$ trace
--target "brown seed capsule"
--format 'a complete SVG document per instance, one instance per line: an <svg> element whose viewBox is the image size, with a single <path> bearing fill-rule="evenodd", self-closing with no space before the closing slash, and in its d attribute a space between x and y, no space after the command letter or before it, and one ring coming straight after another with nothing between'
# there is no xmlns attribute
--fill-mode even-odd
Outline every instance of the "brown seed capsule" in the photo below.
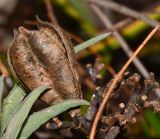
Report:
<svg viewBox="0 0 160 139"><path fill-rule="evenodd" d="M51 89L42 96L40 99L48 104L54 104L62 101L65 99L72 99L81 98L82 96L78 73L77 68L77 63L74 52L73 48L69 39L60 27L47 22L40 21L37 17L38 30L28 30L22 27L21 27L16 31L14 33L14 39L12 44L8 52L8 58L9 64L14 75L20 81L22 85L26 87L27 89L32 90L42 85L48 85Z"/></svg>

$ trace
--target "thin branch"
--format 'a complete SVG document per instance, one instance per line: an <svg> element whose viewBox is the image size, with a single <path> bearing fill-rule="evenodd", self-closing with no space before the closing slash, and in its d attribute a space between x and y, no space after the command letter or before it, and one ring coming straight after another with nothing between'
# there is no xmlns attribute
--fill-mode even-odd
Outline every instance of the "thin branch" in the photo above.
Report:
<svg viewBox="0 0 160 139"><path fill-rule="evenodd" d="M54 12L51 1L49 0L45 0L46 10L47 8L47 14L52 23L54 23L58 24L58 22L54 13Z"/></svg>
<svg viewBox="0 0 160 139"><path fill-rule="evenodd" d="M112 32L116 30L121 30L122 29L123 31L123 27L127 26L127 25L133 21L133 19L129 18L125 18L127 19L123 19L123 20L116 23L111 26L113 27L107 30L108 32ZM103 33L107 31L102 31L99 33Z"/></svg>
<svg viewBox="0 0 160 139"><path fill-rule="evenodd" d="M68 31L65 32L71 37L71 38L79 43L82 43L83 41L84 40L80 37Z"/></svg>
<svg viewBox="0 0 160 139"><path fill-rule="evenodd" d="M54 12L51 1L49 0L45 0L46 10L47 8L47 13L48 17L52 23L54 23L59 24L57 19L54 13ZM70 37L78 42L82 42L81 38L70 32L66 31L67 33Z"/></svg>
<svg viewBox="0 0 160 139"><path fill-rule="evenodd" d="M129 8L115 2L111 1L107 1L101 0L102 1L92 0L88 0L88 1L98 5L105 8L113 10L119 13L121 13L127 16L129 16L133 18L140 19L147 23L148 24L153 27L157 27L155 26L159 25L159 22L155 21L156 20L151 20L149 17L144 14L141 13Z"/></svg>
<svg viewBox="0 0 160 139"><path fill-rule="evenodd" d="M24 24L32 26L36 25L34 26L38 25L37 24L35 20L34 21L32 20L26 20L25 19Z"/></svg>
<svg viewBox="0 0 160 139"><path fill-rule="evenodd" d="M118 22L118 23L113 24L113 26L111 30L110 31L120 30L120 29L128 24L133 20L129 18L127 18L123 20Z"/></svg>
<svg viewBox="0 0 160 139"><path fill-rule="evenodd" d="M152 30L151 32L142 43L137 49L126 63L119 72L113 81L110 87L105 94L105 95L101 104L99 108L94 121L92 127L90 135L90 139L94 139L96 129L97 125L102 113L104 108L111 93L112 92L113 92L115 86L125 71L131 63L136 56L146 44L157 31L158 31L159 27L158 25L157 27Z"/></svg>
<svg viewBox="0 0 160 139"><path fill-rule="evenodd" d="M105 15L104 14L99 8L100 7L98 7L93 4L91 4L91 7L97 15L101 20L105 26L107 30L108 28L113 28L113 26L111 22L107 16ZM132 51L127 43L123 38L118 31L114 31L116 32L113 32L113 34L117 39L119 41L120 45L129 58L133 55L133 51ZM143 65L138 58L135 58L133 61L133 62L141 74L146 78L147 78L149 74L147 70Z"/></svg>

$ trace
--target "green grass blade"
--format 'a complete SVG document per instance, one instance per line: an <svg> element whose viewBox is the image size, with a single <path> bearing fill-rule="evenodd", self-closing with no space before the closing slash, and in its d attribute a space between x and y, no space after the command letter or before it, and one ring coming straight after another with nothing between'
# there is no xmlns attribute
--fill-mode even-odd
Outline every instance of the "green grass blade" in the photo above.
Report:
<svg viewBox="0 0 160 139"><path fill-rule="evenodd" d="M54 105L40 111L34 113L30 116L26 122L26 123L20 135L20 139L26 139L37 129L43 124L50 119L56 116L70 108L71 108L81 105L89 105L89 102L88 102L84 100L78 99L74 99L76 100L67 100L58 104Z"/></svg>
<svg viewBox="0 0 160 139"><path fill-rule="evenodd" d="M43 86L42 86L38 88L37 88L30 93L22 102L20 106L10 120L8 125L4 136L3 139L16 139L22 127L22 125L26 119L31 108L33 104L42 93L43 92L48 88Z"/></svg>
<svg viewBox="0 0 160 139"><path fill-rule="evenodd" d="M2 135L7 125L11 114L13 114L13 113L18 105L19 105L26 94L25 93L18 85L15 85L13 89L12 89L7 97L3 100L2 113L2 117L1 126L0 135Z"/></svg>
<svg viewBox="0 0 160 139"><path fill-rule="evenodd" d="M1 110L2 106L2 98L4 85L4 77L2 76L0 76L0 116L1 114L2 108Z"/></svg>
<svg viewBox="0 0 160 139"><path fill-rule="evenodd" d="M4 81L4 77L2 76L0 76L0 118L2 115L2 97L3 93ZM1 128L1 117L0 119L0 130ZM1 136L0 135L0 137L1 137Z"/></svg>
<svg viewBox="0 0 160 139"><path fill-rule="evenodd" d="M74 47L75 53L77 53L81 51L94 44L102 40L111 35L111 31L110 33L107 33L99 35L84 42Z"/></svg>

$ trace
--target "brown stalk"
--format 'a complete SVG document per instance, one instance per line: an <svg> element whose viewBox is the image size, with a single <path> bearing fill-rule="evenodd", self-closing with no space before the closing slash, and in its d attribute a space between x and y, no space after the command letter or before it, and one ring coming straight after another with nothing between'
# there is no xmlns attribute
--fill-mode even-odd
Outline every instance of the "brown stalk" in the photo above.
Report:
<svg viewBox="0 0 160 139"><path fill-rule="evenodd" d="M133 20L129 18L127 18L123 20L118 22L118 23L113 24L113 28L109 29L112 31L117 30L119 30L128 24Z"/></svg>
<svg viewBox="0 0 160 139"><path fill-rule="evenodd" d="M58 24L58 22L54 13L54 12L51 1L49 0L45 0L46 10L47 8L47 14L52 23L54 23Z"/></svg>
<svg viewBox="0 0 160 139"><path fill-rule="evenodd" d="M102 1L92 0L88 0L88 1L98 5L105 8L113 10L119 13L123 14L127 16L129 16L133 18L140 19L147 23L148 24L153 27L157 27L155 26L159 25L159 22L156 21L149 18L149 17L142 13L136 11L127 7L112 1L108 1L100 0Z"/></svg>
<svg viewBox="0 0 160 139"><path fill-rule="evenodd" d="M133 51L131 50L129 45L128 44L117 30L116 29L113 33L113 34L118 41L121 47L126 54L129 58L133 55ZM110 20L100 9L100 8L93 4L91 4L91 7L94 11L101 20L105 26L106 29L110 29L114 27L113 26ZM141 74L146 78L147 78L149 74L147 70L141 62L136 56L135 59L133 61L134 64Z"/></svg>
<svg viewBox="0 0 160 139"><path fill-rule="evenodd" d="M120 30L123 29L123 27L127 26L130 23L133 21L131 18L126 18L126 19L124 19L112 25L112 28L110 28L107 31L110 31L112 32L116 30ZM101 32L99 33L103 33L104 31ZM107 32L105 31L105 32Z"/></svg>
<svg viewBox="0 0 160 139"><path fill-rule="evenodd" d="M105 94L104 98L103 99L102 103L101 103L95 118L93 123L90 135L90 139L94 139L95 134L97 125L102 113L105 106L110 95L113 91L115 86L123 74L127 68L131 63L133 60L141 50L151 38L158 30L159 28L159 26L156 26L146 38L142 43L137 49L126 63L119 72L113 81L111 85Z"/></svg>
<svg viewBox="0 0 160 139"><path fill-rule="evenodd" d="M47 13L48 17L52 23L54 23L59 24L55 15L54 12L51 1L49 0L45 0L46 10L47 8ZM70 32L66 31L69 36L73 39L80 43L84 41L81 39L81 38Z"/></svg>

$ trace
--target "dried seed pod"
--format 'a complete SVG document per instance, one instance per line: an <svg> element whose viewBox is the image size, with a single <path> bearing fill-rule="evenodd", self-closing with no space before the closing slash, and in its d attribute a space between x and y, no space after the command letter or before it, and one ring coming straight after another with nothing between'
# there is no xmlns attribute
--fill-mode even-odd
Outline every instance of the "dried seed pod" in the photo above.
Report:
<svg viewBox="0 0 160 139"><path fill-rule="evenodd" d="M51 89L42 96L40 99L48 104L54 104L62 101L65 99L72 99L81 98L82 96L80 84L79 77L77 69L77 63L74 51L72 47L69 39L60 27L47 22L44 22L37 18L38 30L28 30L22 27L21 27L16 31L14 33L14 39L12 44L8 52L8 58L9 64L14 75L20 81L22 85L26 87L27 89L32 90L42 85L48 85Z"/></svg>

